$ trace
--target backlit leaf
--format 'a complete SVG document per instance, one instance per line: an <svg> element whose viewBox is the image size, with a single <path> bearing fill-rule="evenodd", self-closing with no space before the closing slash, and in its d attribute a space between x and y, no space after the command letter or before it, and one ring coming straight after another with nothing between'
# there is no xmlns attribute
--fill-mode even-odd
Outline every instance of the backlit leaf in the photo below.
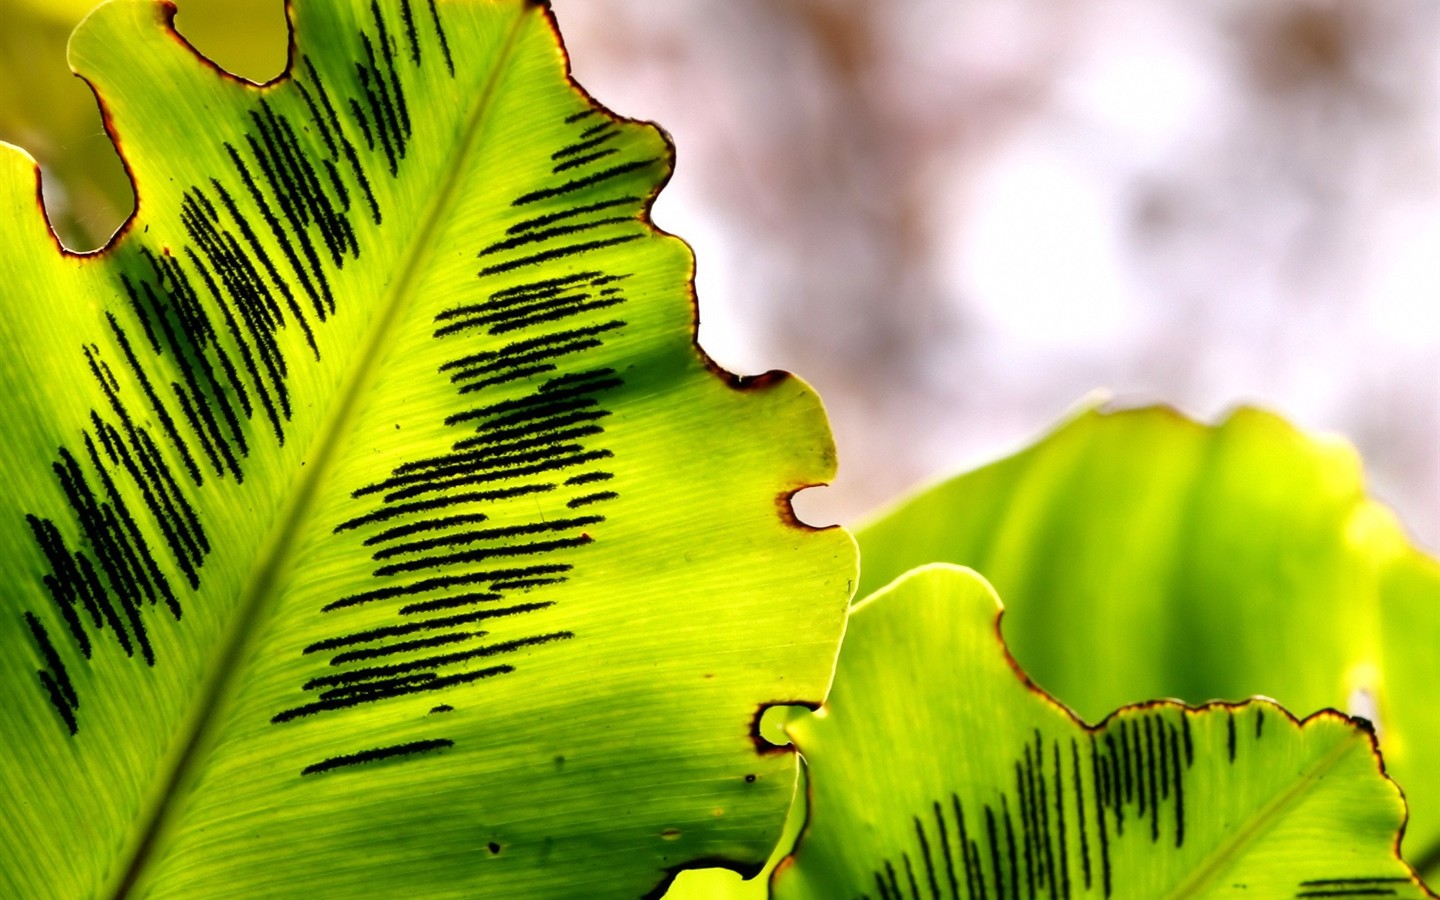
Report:
<svg viewBox="0 0 1440 900"><path fill-rule="evenodd" d="M1127 703L1168 696L1194 703L1269 695L1300 715L1331 707L1373 720L1389 773L1405 792L1411 813L1404 844L1406 857L1426 874L1440 873L1440 703L1440 564L1411 545L1388 510L1366 495L1359 460L1348 444L1308 437L1273 415L1247 409L1210 428L1163 408L1112 412L1088 410L1028 450L922 492L861 528L863 594L917 565L939 561L971 566L991 580L1007 603L1007 637L1018 660L1039 684L1089 720Z"/></svg>
<svg viewBox="0 0 1440 900"><path fill-rule="evenodd" d="M0 358L3 588L0 592L0 897L467 897L642 896L697 859L755 870L774 841L795 780L793 756L759 752L752 726L765 703L820 700L829 676L854 570L854 543L840 530L808 530L791 517L788 496L833 474L831 437L813 392L784 374L739 380L718 371L697 351L689 249L649 225L649 203L671 169L671 150L658 129L613 117L573 85L547 8L519 0L297 0L287 73L264 87L227 76L197 57L173 29L167 4L119 0L96 10L71 40L71 65L95 86L135 183L139 209L118 238L95 256L63 254L45 228L32 161L0 146Z"/></svg>
<svg viewBox="0 0 1440 900"><path fill-rule="evenodd" d="M777 871L775 896L781 900L855 898L1210 898L1431 897L1395 852L1405 808L1397 789L1383 777L1371 734L1340 714L1323 711L1300 723L1268 700L1196 709L1159 701L1122 709L1091 728L1021 677L998 639L998 602L986 582L968 570L937 564L912 573L854 607L831 696L821 711L796 717L788 728L809 764L810 817L795 854Z"/></svg>

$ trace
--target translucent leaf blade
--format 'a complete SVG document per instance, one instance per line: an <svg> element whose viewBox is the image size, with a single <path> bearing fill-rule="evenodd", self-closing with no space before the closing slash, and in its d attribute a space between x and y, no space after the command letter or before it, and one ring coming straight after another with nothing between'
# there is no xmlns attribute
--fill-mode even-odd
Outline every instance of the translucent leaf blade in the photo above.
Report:
<svg viewBox="0 0 1440 900"><path fill-rule="evenodd" d="M971 571L934 565L914 572L855 607L831 698L820 712L794 720L790 729L810 765L810 817L794 856L776 872L775 897L1216 897L1431 896L1395 852L1404 809L1399 793L1382 775L1372 736L1341 715L1326 712L1299 723L1269 701L1193 709L1165 701L1124 708L1089 728L1023 679L998 640L998 603L988 585Z"/></svg>
<svg viewBox="0 0 1440 900"><path fill-rule="evenodd" d="M197 58L170 26L170 7L126 0L99 8L71 41L72 64L95 85L136 183L140 207L120 238L96 256L62 255L43 230L31 161L6 147L0 156L5 256L0 377L13 427L0 440L4 471L17 485L0 517L0 546L11 565L0 622L0 782L21 801L1 819L0 893L22 896L553 896L583 877L602 895L641 895L698 858L760 866L794 784L792 757L758 754L750 724L763 703L818 700L827 684L855 553L844 532L804 529L789 514L788 495L831 476L835 459L821 409L809 387L781 374L743 381L715 371L696 349L689 249L649 225L648 204L669 172L671 151L657 129L614 118L570 83L551 19L540 5L518 2L311 2L298 5L288 73L263 88L227 77Z"/></svg>
<svg viewBox="0 0 1440 900"><path fill-rule="evenodd" d="M1433 559L1411 544L1388 510L1366 495L1359 460L1348 444L1307 436L1274 415L1247 408L1211 428L1159 407L1124 411L1088 410L1020 454L940 484L898 504L860 529L865 564L859 592L873 591L911 567L941 561L973 567L991 580L1008 603L1007 630L1017 659L1039 684L1086 717L1097 718L1119 706L1153 697L1176 697L1192 703L1265 695L1302 714L1330 707L1366 717L1374 723L1391 773L1405 792L1412 812L1404 843L1411 862L1440 860L1440 771L1427 758L1440 743L1440 713L1432 700L1440 669L1440 570Z"/></svg>

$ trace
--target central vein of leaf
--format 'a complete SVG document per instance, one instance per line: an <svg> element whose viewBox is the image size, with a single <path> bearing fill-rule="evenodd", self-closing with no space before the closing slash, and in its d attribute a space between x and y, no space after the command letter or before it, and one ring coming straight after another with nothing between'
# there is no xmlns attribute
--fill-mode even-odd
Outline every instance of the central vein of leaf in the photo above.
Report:
<svg viewBox="0 0 1440 900"><path fill-rule="evenodd" d="M1333 770L1361 744L1351 735L1346 735L1337 745L1296 777L1290 785L1254 814L1244 826L1232 832L1230 838L1220 846L1194 871L1192 875L1169 895L1168 900L1186 900L1204 895L1212 886L1216 879L1231 867L1244 852L1259 840L1299 803L1308 797L1317 782Z"/></svg>
<svg viewBox="0 0 1440 900"><path fill-rule="evenodd" d="M410 234L395 275L382 298L380 308L344 379L303 467L243 589L235 617L209 673L179 751L141 831L129 864L111 895L116 900L128 898L157 849L159 837L171 822L183 786L195 775L236 682L235 675L252 639L271 609L318 494L352 428L361 401L379 373L393 331L417 289L436 238L460 196L468 164L481 137L502 74L525 25L533 19L533 9L527 4L513 23L495 58L485 83L470 108L452 154L417 228Z"/></svg>

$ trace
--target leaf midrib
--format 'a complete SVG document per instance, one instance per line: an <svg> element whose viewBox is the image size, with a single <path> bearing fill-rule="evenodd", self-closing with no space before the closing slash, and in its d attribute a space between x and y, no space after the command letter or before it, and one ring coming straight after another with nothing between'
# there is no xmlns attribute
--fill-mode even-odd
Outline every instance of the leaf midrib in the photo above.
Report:
<svg viewBox="0 0 1440 900"><path fill-rule="evenodd" d="M1358 746L1352 734L1344 736L1336 747L1299 773L1292 784L1273 798L1251 818L1250 822L1214 851L1194 873L1168 896L1168 900L1185 900L1201 896L1214 882L1217 877L1239 858L1246 848L1267 832L1300 801L1304 799L1317 782L1328 774Z"/></svg>
<svg viewBox="0 0 1440 900"><path fill-rule="evenodd" d="M438 185L407 244L396 275L382 297L381 308L341 382L337 399L314 436L311 453L301 468L241 590L233 622L222 638L219 654L197 698L182 746L144 823L130 859L110 897L125 900L139 882L173 814L180 789L196 769L216 725L227 708L238 680L239 664L276 597L275 588L288 569L303 525L309 520L320 486L324 483L353 424L359 403L377 376L391 330L408 307L435 238L459 196L461 184L493 103L498 83L524 28L535 8L524 2L499 48L482 90L477 94Z"/></svg>

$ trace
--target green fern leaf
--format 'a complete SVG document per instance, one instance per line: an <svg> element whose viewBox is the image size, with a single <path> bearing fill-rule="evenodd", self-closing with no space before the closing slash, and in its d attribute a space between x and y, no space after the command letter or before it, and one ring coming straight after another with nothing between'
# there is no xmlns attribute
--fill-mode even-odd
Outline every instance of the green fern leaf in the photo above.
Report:
<svg viewBox="0 0 1440 900"><path fill-rule="evenodd" d="M872 591L912 567L941 560L981 571L1007 600L1009 639L1016 657L1037 682L1084 717L1099 718L1120 705L1169 696L1193 703L1264 695L1303 715L1329 707L1367 717L1375 726L1389 773L1405 792L1410 812L1404 843L1405 857L1428 876L1440 871L1440 768L1433 764L1440 737L1440 711L1432 697L1440 676L1440 563L1410 543L1393 514L1366 494L1359 457L1342 441L1310 437L1273 414L1244 408L1211 427L1159 407L1116 411L1086 410L1029 449L910 497L859 530L865 562L861 591Z"/></svg>
<svg viewBox="0 0 1440 900"><path fill-rule="evenodd" d="M205 64L173 29L169 4L119 0L96 10L71 39L72 66L94 86L135 183L139 208L116 239L96 255L65 254L46 231L32 160L0 146L0 393L3 397L0 624L0 897L468 897L639 896L698 859L757 869L774 839L794 781L793 757L758 753L751 723L766 703L819 701L827 683L856 561L848 535L799 526L788 496L833 474L833 450L820 405L807 386L785 375L735 380L697 351L689 249L649 224L649 203L671 169L671 150L659 130L612 116L573 85L547 8L518 0L307 0L296 5L287 72L269 85L248 84Z"/></svg>
<svg viewBox="0 0 1440 900"><path fill-rule="evenodd" d="M856 898L1231 898L1434 897L1396 853L1405 807L1398 789L1384 777L1373 736L1358 723L1330 710L1298 722L1269 700L1191 708L1167 700L1122 708L1095 726L1085 725L1026 679L999 642L999 604L989 585L972 571L936 564L912 572L855 606L831 697L817 713L801 713L788 728L808 763L810 794L807 825L793 856L775 871L775 898Z"/></svg>

